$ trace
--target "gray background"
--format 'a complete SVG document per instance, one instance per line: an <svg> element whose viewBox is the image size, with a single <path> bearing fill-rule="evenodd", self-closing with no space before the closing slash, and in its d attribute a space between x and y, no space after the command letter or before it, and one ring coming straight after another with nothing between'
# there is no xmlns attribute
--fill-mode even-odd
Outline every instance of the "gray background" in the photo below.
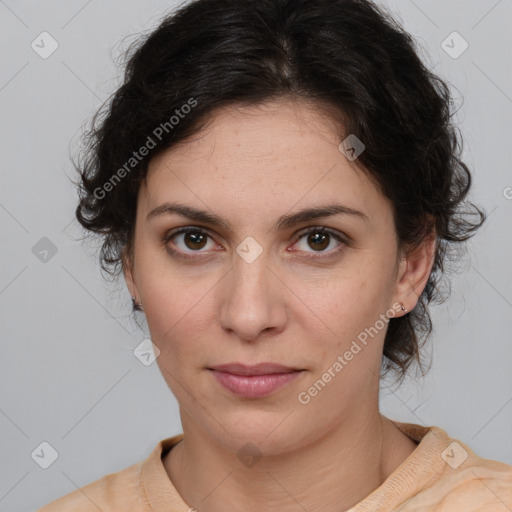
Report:
<svg viewBox="0 0 512 512"><path fill-rule="evenodd" d="M75 190L69 179L75 175L68 154L75 154L82 126L119 83L120 71L113 62L133 39L124 37L154 28L159 18L177 2L124 0L98 1L50 1L0 0L1 67L0 72L1 143L0 226L2 233L0 276L0 306L2 331L0 369L0 511L29 511L94 480L145 459L160 439L182 432L177 406L155 364L145 367L132 352L148 331L138 328L130 316L130 300L123 281L110 285L101 278L93 244L84 245L75 239L81 235L74 218ZM427 350L434 363L426 378L408 381L398 390L382 382L381 412L393 419L441 427L470 446L478 455L512 464L512 275L510 268L512 205L511 141L512 110L511 37L512 4L510 0L398 0L385 2L421 45L421 54L433 70L451 82L458 105L465 100L456 117L465 139L464 159L474 172L473 198L491 214L485 228L471 241L462 272L454 278L451 299L432 310L436 328ZM47 469L42 469L30 455L45 440L58 451L58 459ZM49 32L60 47L44 60L30 46L43 30ZM457 60L447 54L441 43L454 31L458 31L470 46ZM57 252L41 253L48 241L39 242L44 236L51 240Z"/></svg>

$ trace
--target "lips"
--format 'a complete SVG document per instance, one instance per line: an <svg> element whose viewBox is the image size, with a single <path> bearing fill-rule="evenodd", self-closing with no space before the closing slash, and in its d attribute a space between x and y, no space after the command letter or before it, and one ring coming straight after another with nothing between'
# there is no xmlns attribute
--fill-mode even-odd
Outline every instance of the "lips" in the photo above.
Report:
<svg viewBox="0 0 512 512"><path fill-rule="evenodd" d="M274 363L263 363L252 365L246 365L238 363L231 363L209 368L218 383L235 395L246 398L261 398L277 391L301 375L302 370Z"/></svg>
<svg viewBox="0 0 512 512"><path fill-rule="evenodd" d="M261 363L253 365L246 365L238 363L231 363L213 367L212 370L219 371L236 375L248 376L263 375L268 375L289 373L301 370L274 363Z"/></svg>

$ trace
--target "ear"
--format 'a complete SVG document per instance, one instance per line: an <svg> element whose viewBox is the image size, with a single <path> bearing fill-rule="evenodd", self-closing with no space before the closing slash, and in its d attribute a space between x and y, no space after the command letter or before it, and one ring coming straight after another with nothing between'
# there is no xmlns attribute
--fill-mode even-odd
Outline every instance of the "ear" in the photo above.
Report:
<svg viewBox="0 0 512 512"><path fill-rule="evenodd" d="M432 234L427 235L418 247L405 249L398 267L398 272L396 285L395 300L402 303L408 311L412 311L416 305L428 281L434 261L437 246L437 242L435 232L430 233Z"/></svg>
<svg viewBox="0 0 512 512"><path fill-rule="evenodd" d="M134 275L133 262L133 258L130 252L126 248L122 253L122 267L125 280L128 289L131 297L136 297L137 301L140 296L139 292L135 283Z"/></svg>

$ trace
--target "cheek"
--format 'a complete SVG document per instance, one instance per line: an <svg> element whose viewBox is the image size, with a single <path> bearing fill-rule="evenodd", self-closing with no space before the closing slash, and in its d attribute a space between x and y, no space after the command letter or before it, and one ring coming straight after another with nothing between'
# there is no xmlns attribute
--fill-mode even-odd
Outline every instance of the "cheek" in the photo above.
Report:
<svg viewBox="0 0 512 512"><path fill-rule="evenodd" d="M189 322L203 306L204 300L214 283L206 273L197 274L184 272L178 265L172 264L171 258L164 248L159 246L154 240L141 236L138 243L135 259L137 268L137 284L140 289L145 314L151 333L156 339L152 342L165 344L168 338L172 338L175 332L182 328L183 323Z"/></svg>
<svg viewBox="0 0 512 512"><path fill-rule="evenodd" d="M322 287L305 287L306 291L302 295L304 303L308 305L322 321L323 325L327 327L326 333L331 342L326 345L331 347L327 352L335 351L341 354L362 333L374 326L376 322L391 306L391 287L393 275L391 265L382 258L367 259L361 258L361 264L351 266L350 271L331 276ZM372 339L383 339L386 330L384 330ZM377 351L379 343L373 343Z"/></svg>
<svg viewBox="0 0 512 512"><path fill-rule="evenodd" d="M310 305L318 304L327 316L343 314L350 317L354 314L357 318L366 312L370 315L378 310L381 305L385 304L391 288L392 278L392 270L388 261L368 255L357 255L351 262L347 262L346 268L339 272L323 278L322 286L314 286L308 287L306 282L307 295Z"/></svg>
<svg viewBox="0 0 512 512"><path fill-rule="evenodd" d="M205 327L208 323L207 319L208 301L208 288L194 284L188 283L186 290L177 282L160 279L152 285L148 285L144 292L149 295L146 300L144 309L150 331L155 339L154 343L164 346L171 344L175 345L180 344L180 340L186 339L187 343L196 336L200 336Z"/></svg>
<svg viewBox="0 0 512 512"><path fill-rule="evenodd" d="M212 306L208 304L211 300L209 292L214 284L211 279L205 278L201 279L177 274L170 274L168 269L151 264L147 264L141 274L141 288L143 299L143 308L153 343L161 349L162 355L170 349L176 356L181 351L194 345L193 341L196 337L200 338L208 324L208 312Z"/></svg>

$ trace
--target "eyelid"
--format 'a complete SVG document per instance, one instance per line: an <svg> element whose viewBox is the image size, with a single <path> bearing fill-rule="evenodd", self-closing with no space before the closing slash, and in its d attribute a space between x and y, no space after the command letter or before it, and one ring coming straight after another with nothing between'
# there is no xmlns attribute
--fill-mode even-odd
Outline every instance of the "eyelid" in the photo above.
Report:
<svg viewBox="0 0 512 512"><path fill-rule="evenodd" d="M349 237L342 232L335 229L330 228L323 226L317 225L319 226L310 226L299 231L296 236L297 240L301 238L305 235L311 232L320 232L329 234L336 238L340 241L349 245L350 241Z"/></svg>
<svg viewBox="0 0 512 512"><path fill-rule="evenodd" d="M169 250L174 253L182 255L189 253L184 253L178 250L170 250L167 245L171 240L177 236L182 234L186 234L190 232L196 233L200 233L212 240L215 238L210 234L208 229L198 226L189 225L178 228L173 229L167 232L162 236L161 241L164 246ZM191 251L199 254L203 253L200 251ZM183 258L187 258L186 254ZM194 256L191 257L194 258Z"/></svg>

